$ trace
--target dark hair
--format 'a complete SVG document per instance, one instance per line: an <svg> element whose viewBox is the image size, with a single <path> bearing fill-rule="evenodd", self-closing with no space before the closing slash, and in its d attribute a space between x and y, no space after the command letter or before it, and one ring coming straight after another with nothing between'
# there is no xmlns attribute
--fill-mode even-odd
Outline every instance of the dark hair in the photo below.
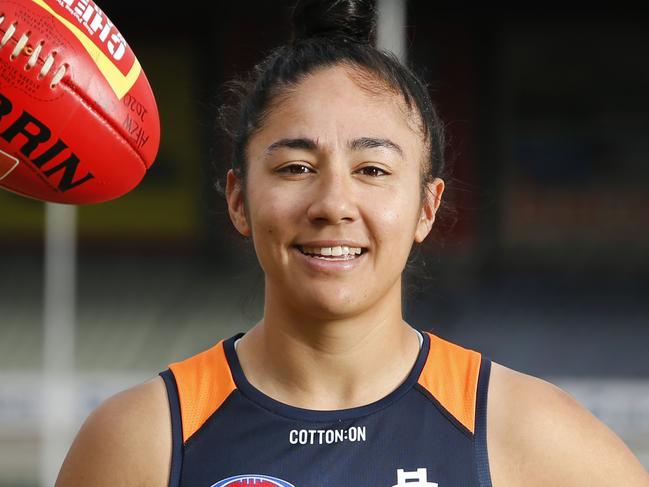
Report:
<svg viewBox="0 0 649 487"><path fill-rule="evenodd" d="M428 151L428 156L422 165L421 176L421 197L423 201L427 184L436 178L445 176L444 147L444 132L442 124L432 103L426 85L393 54L375 47L376 17L374 2L370 0L299 0L293 10L293 34L290 43L275 49L248 74L246 78L228 83L230 93L235 94L235 102L223 105L218 112L221 125L232 141L231 158L232 168L242 184L245 196L247 174L246 151L250 137L263 126L265 120L277 102L306 76L321 68L343 64L359 75L358 82L365 89L379 93L387 88L402 97L408 109L419 117L419 123ZM416 267L409 259L406 272ZM223 193L223 184L217 184L217 188Z"/></svg>

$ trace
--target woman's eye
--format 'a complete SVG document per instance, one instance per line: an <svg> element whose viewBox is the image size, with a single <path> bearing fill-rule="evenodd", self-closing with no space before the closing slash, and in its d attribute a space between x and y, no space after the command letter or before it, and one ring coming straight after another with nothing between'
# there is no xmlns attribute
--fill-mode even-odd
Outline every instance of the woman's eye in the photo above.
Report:
<svg viewBox="0 0 649 487"><path fill-rule="evenodd" d="M360 171L364 172L364 174L372 176L378 176L387 175L388 173L382 169L375 166L367 166L360 169Z"/></svg>
<svg viewBox="0 0 649 487"><path fill-rule="evenodd" d="M306 174L313 171L311 167L307 165L294 163L281 167L276 172L293 175L297 175ZM366 175L374 177L384 176L390 174L380 168L375 166L366 166L358 170Z"/></svg>
<svg viewBox="0 0 649 487"><path fill-rule="evenodd" d="M308 166L301 164L291 164L278 169L277 172L299 175L297 174L304 174L311 170Z"/></svg>

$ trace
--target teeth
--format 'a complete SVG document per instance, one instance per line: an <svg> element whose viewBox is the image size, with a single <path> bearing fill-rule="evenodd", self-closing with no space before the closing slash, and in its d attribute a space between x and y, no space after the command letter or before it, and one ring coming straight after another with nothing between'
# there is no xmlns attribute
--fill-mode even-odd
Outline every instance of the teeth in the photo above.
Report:
<svg viewBox="0 0 649 487"><path fill-rule="evenodd" d="M317 248L305 247L301 247L302 251L307 254L312 254L326 256L340 256L344 255L355 254L360 255L363 249L358 248L343 246L336 246L334 247L327 247Z"/></svg>

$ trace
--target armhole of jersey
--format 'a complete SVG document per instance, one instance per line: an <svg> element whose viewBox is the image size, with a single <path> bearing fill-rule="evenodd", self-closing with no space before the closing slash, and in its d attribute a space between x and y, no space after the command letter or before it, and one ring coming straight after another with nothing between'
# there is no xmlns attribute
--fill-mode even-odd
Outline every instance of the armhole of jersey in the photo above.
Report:
<svg viewBox="0 0 649 487"><path fill-rule="evenodd" d="M183 444L183 437L180 404L177 386L174 376L170 369L168 369L158 374L163 378L166 387L169 403L171 416L172 436L172 454L169 481L169 487L178 487L180 484L180 475L182 466Z"/></svg>
<svg viewBox="0 0 649 487"><path fill-rule="evenodd" d="M429 339L429 349L427 358L418 380L418 385L424 393L449 420L464 434L473 441L475 433L476 419L477 393L481 362L481 354L443 339L427 331Z"/></svg>
<svg viewBox="0 0 649 487"><path fill-rule="evenodd" d="M487 408L488 390L491 366L491 361L483 355L481 363L478 381L476 407L476 412L475 451L475 455L477 474L480 487L492 487L489 464L487 445Z"/></svg>

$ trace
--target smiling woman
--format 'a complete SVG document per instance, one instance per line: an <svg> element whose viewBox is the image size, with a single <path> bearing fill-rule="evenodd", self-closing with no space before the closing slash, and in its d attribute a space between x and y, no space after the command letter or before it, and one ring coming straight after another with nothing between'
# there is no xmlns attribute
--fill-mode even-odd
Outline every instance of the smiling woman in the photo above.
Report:
<svg viewBox="0 0 649 487"><path fill-rule="evenodd" d="M225 194L232 223L243 236L250 237L265 278L263 318L246 333L237 334L196 355L170 365L159 377L107 400L87 419L63 466L57 486L104 485L234 486L243 485L310 487L331 486L562 486L649 485L648 475L626 446L609 430L560 389L538 379L504 368L478 353L413 328L402 316L402 275L413 245L423 242L431 232L444 192L441 126L423 84L393 56L374 48L372 3L358 0L304 0L295 8L295 38L256 67L236 113L232 167L227 173Z"/></svg>
<svg viewBox="0 0 649 487"><path fill-rule="evenodd" d="M360 319L367 323L366 333L380 320L400 318L401 275L414 241L422 242L431 229L444 187L442 179L432 177L420 195L422 165L428 158L427 146L433 142L425 141L415 107L408 108L401 94L378 95L358 83L358 68L340 64L317 68L291 89L291 94L264 116L264 124L249 137L246 154L248 159L241 177L232 169L228 176L227 196L232 219L239 232L252 238L260 264L266 274L266 291L276 299L290 300L294 307L299 301L310 315L308 323L321 312L323 320ZM296 333L304 332L299 319L282 317L282 328L295 321ZM359 248L360 252L344 259L334 254L343 253L343 247ZM360 316L358 307L373 310L370 315ZM267 313L264 320L267 326L275 318ZM266 310L277 305L266 301ZM313 324L314 329L328 324Z"/></svg>

